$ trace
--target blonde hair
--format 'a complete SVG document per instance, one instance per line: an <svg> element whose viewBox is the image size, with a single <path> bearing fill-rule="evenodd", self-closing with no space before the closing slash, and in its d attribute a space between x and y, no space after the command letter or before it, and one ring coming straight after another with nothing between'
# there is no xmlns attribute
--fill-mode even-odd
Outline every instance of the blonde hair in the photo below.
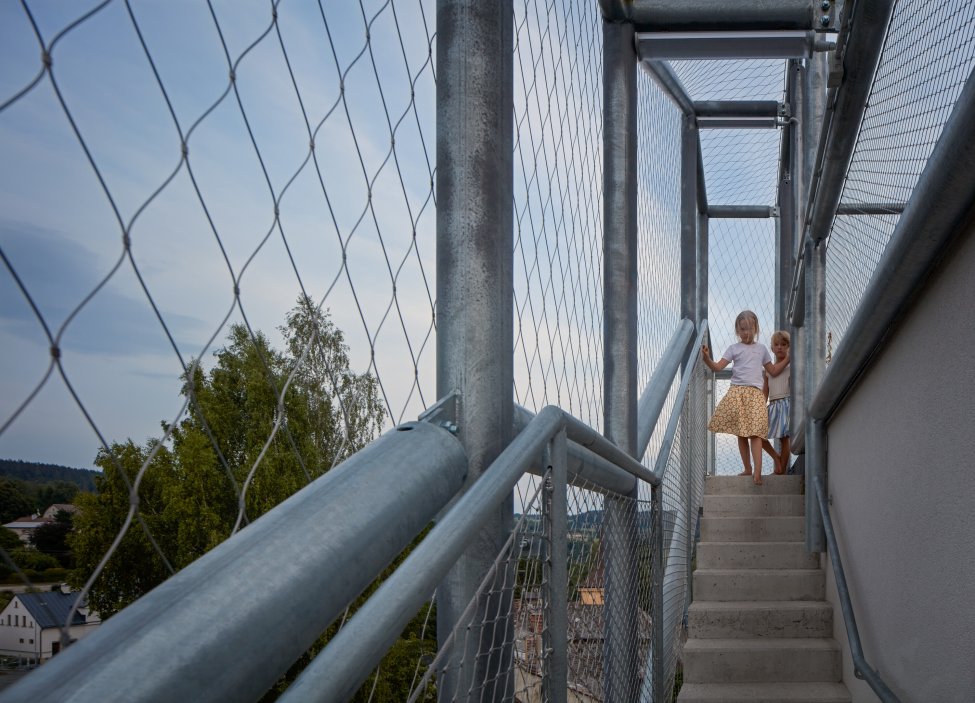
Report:
<svg viewBox="0 0 975 703"><path fill-rule="evenodd" d="M751 324L753 328L753 341L757 340L759 335L759 322L756 314L750 310L744 310L739 313L735 320L735 335L738 336L738 323L743 320L748 320Z"/></svg>
<svg viewBox="0 0 975 703"><path fill-rule="evenodd" d="M777 342L782 342L791 348L791 336L789 332L785 330L778 330L772 333L771 339L771 343L774 344Z"/></svg>

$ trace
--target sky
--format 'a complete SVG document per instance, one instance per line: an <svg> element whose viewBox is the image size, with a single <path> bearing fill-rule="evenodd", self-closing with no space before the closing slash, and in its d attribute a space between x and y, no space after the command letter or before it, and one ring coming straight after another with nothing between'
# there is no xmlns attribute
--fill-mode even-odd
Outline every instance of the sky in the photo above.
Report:
<svg viewBox="0 0 975 703"><path fill-rule="evenodd" d="M204 2L39 2L0 4L0 242L7 265L0 267L0 457L89 468L102 441L147 440L182 412L179 375L192 358L212 359L232 323L245 321L280 345L277 329L303 289L324 307L346 336L354 369L379 376L390 425L411 419L434 401L435 208L432 186L435 157L434 2L281 2L273 24L270 2ZM555 7L516 4L516 260L516 400L534 409L554 401L596 426L601 422L601 344L601 207L601 132L598 25L583 4L562 15ZM662 141L646 151L651 196L641 205L648 238L656 237L642 265L648 286L640 314L651 321L642 359L646 372L672 333L675 273L667 234L677 226L673 156ZM772 204L778 132L734 136L715 131L702 133L710 201L715 204ZM771 270L739 246L712 258L711 306L718 317L771 304ZM696 61L675 66L697 100L742 97L742 87ZM766 99L781 91L782 61L740 66L736 74ZM712 241L749 239L767 251L773 230L756 223L712 223ZM675 124L673 109L658 95L645 119ZM64 375L52 366L47 328L58 348ZM41 46L49 47L53 77L42 72ZM715 339L727 339L720 320L711 315Z"/></svg>
<svg viewBox="0 0 975 703"><path fill-rule="evenodd" d="M0 457L90 467L102 439L143 441L178 414L181 365L196 357L208 358L243 314L233 305L236 280L246 321L273 337L303 288L326 308L346 335L359 369L381 375L392 423L436 400L420 393L414 378L432 370L434 86L430 52L432 2L395 14L387 3L327 3L325 14L316 2L282 3L275 29L268 2L214 2L212 17L204 3L181 1L123 3L29 3L43 45L50 46L54 81L45 76L32 85L41 68L39 42L24 10L14 2L0 5L0 158L0 245L10 266L0 270L0 339L5 357L0 387L0 423L9 419L39 386L37 393L0 436ZM60 348L65 380L49 375L51 345L14 272ZM411 295L397 307L393 284ZM124 256L123 233L131 237L131 260ZM59 35L91 7L95 13ZM227 77L233 64L237 95ZM374 41L364 42L368 21Z"/></svg>

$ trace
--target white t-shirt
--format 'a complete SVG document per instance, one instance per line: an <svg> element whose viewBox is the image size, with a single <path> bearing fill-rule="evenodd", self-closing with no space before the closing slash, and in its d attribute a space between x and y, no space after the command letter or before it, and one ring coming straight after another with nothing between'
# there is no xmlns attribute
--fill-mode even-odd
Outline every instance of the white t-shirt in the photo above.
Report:
<svg viewBox="0 0 975 703"><path fill-rule="evenodd" d="M764 364L772 361L771 353L763 344L756 342L749 344L738 342L728 347L721 357L732 363L732 371L731 384L752 386L762 390L764 383L763 371Z"/></svg>

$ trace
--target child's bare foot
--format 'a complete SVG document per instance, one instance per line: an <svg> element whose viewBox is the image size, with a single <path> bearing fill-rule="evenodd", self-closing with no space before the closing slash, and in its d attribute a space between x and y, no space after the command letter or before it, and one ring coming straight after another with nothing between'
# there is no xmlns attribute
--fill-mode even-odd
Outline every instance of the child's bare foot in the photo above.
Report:
<svg viewBox="0 0 975 703"><path fill-rule="evenodd" d="M737 475L740 477L746 476L750 476L752 475L751 471L744 471L740 473Z"/></svg>
<svg viewBox="0 0 975 703"><path fill-rule="evenodd" d="M761 476L756 476L754 479L754 485L758 486L762 486L763 484Z"/></svg>

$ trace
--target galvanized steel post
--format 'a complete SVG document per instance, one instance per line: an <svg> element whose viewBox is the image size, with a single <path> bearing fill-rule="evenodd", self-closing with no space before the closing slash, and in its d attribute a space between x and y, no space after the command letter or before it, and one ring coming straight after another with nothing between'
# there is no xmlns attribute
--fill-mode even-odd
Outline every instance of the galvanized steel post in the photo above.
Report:
<svg viewBox="0 0 975 703"><path fill-rule="evenodd" d="M568 682L568 664L567 653L568 631L567 621L568 575L567 530L567 446L566 432L563 428L549 443L546 449L545 463L549 472L546 478L544 503L546 536L548 547L543 567L545 596L545 625L542 639L543 657L542 700L563 703L567 702Z"/></svg>
<svg viewBox="0 0 975 703"><path fill-rule="evenodd" d="M476 480L511 440L513 406L513 158L513 9L511 0L437 0L437 386L439 398L459 390L458 434L469 458L468 485ZM512 525L513 505L510 499L503 502L438 588L438 640L444 642L504 543ZM511 669L513 630L510 618L504 625L472 632L451 656L454 662L440 688L464 699L470 695L481 701L480 686ZM510 599L510 592L490 597L487 607L495 612L511 612L497 599ZM497 699L510 699L512 691L494 688Z"/></svg>
<svg viewBox="0 0 975 703"><path fill-rule="evenodd" d="M790 61L786 81L786 105L789 111L790 119L782 131L781 146L780 151L781 155L777 195L778 209L776 240L776 281L775 322L777 329L789 329L788 306L794 270L796 246L796 230L794 189L795 173L795 158L793 148L793 133L797 122L791 121L794 114L795 78L794 61Z"/></svg>
<svg viewBox="0 0 975 703"><path fill-rule="evenodd" d="M637 301L638 279L637 216L637 121L636 58L633 26L625 21L603 21L604 254L604 430L606 437L631 456L635 456L637 441ZM635 551L636 489L629 497L606 497L603 553L605 566L605 633L603 659L604 700L619 701L635 700L638 692L637 581Z"/></svg>
<svg viewBox="0 0 975 703"><path fill-rule="evenodd" d="M696 325L698 321L698 240L697 236L698 222L698 144L699 136L695 118L690 116L683 116L681 136L681 259L681 318L691 319Z"/></svg>
<svg viewBox="0 0 975 703"><path fill-rule="evenodd" d="M812 399L824 375L826 351L825 336L825 242L814 243L807 239L805 256L807 271L806 275L805 378L807 398ZM809 551L825 551L826 547L822 516L815 498L814 478L818 477L824 486L826 482L826 421L814 420L808 412L806 418L805 466L806 500L806 546Z"/></svg>

